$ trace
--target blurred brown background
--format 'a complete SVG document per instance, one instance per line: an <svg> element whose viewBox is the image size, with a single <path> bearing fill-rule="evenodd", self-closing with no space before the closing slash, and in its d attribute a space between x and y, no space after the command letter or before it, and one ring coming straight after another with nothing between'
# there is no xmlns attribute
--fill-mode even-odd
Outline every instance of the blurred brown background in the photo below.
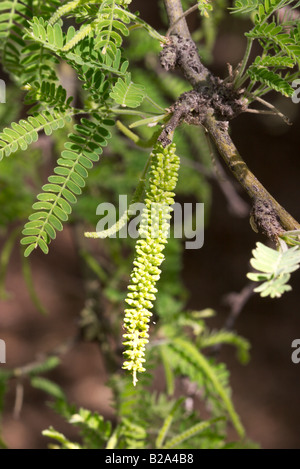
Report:
<svg viewBox="0 0 300 469"><path fill-rule="evenodd" d="M250 341L252 346L250 363L246 366L238 365L232 349L222 348L221 358L229 364L234 402L246 428L248 436L265 448L300 448L300 365L291 363L292 340L300 337L300 272L295 272L291 282L294 290L278 300L263 299L256 295L249 300L235 324L235 329ZM84 296L79 261L69 227L57 236L47 257L37 252L32 259L36 288L40 297L51 314L43 318L32 305L22 277L19 253L15 253L9 271L7 287L13 296L0 304L1 337L7 343L7 366L11 368L35 360L37 351L48 351L75 333L78 313L83 305ZM251 230L248 220L232 217L227 208L227 203L217 184L214 184L213 199L210 223L206 230L204 247L198 251L185 251L184 276L186 286L191 292L189 307L200 309L207 307L215 308L219 314L211 324L217 327L222 326L228 314L228 308L224 303L224 296L230 292L239 292L247 282L245 275L249 268L250 253L259 237ZM289 127L279 119L249 114L242 115L232 122L232 138L249 166L269 191L296 219L300 220L299 189L300 159L300 107L287 99L276 97L276 106L285 112L294 123ZM59 381L70 400L97 411L110 418L113 414L110 404L110 391L105 385L107 378L96 344L81 344L65 357L61 367L50 375ZM24 401L20 419L14 419L15 385L12 381L3 422L5 441L10 448L45 448L48 442L41 435L41 431L51 425L62 431L68 427L46 407L44 393L25 388ZM242 33L248 26L230 16L221 26L211 70L224 77L227 61L236 66L242 56L245 43ZM134 0L131 8L140 10L141 17L158 28L157 1ZM198 18L194 14L189 21L191 27Z"/></svg>

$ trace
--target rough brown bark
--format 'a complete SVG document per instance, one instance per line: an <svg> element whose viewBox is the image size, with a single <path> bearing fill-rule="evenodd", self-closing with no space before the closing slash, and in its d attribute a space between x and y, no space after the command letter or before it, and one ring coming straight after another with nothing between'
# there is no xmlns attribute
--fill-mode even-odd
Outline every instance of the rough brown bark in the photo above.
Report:
<svg viewBox="0 0 300 469"><path fill-rule="evenodd" d="M219 152L229 169L242 186L252 200L252 210L251 214L252 226L257 227L271 239L276 241L278 237L285 231L300 229L300 225L271 195L249 169L239 153L229 135L229 120L247 109L247 101L242 90L236 91L231 87L230 80L225 83L217 77L213 76L210 72L202 63L197 51L197 48L191 37L182 9L181 0L164 0L170 23L173 33L170 37L161 54L161 64L167 70L171 70L177 67L181 69L185 77L193 87L192 91L185 93L171 106L172 116L160 135L160 140L164 146L170 143L175 129L183 121L189 124L201 125L205 127Z"/></svg>

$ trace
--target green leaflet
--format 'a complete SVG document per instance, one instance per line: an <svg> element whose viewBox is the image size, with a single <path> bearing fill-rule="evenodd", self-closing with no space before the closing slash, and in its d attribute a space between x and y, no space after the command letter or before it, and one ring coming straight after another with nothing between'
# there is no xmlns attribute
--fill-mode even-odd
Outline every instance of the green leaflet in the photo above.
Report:
<svg viewBox="0 0 300 469"><path fill-rule="evenodd" d="M267 55L263 57L256 57L254 64L260 66L270 67L283 68L293 68L294 66L294 61L290 57L272 56Z"/></svg>
<svg viewBox="0 0 300 469"><path fill-rule="evenodd" d="M292 96L295 90L287 81L278 74L273 72L269 70L265 67L259 67L251 65L247 72L253 81L259 81L264 84L273 89L288 97L288 96Z"/></svg>
<svg viewBox="0 0 300 469"><path fill-rule="evenodd" d="M106 420L100 415L84 408L76 408L75 406L67 404L66 400L60 399L55 402L54 407L57 412L64 417L65 420L73 426L77 428L77 433L81 436L82 444L74 443L69 440L62 434L51 427L43 432L43 435L56 440L56 448L69 449L97 449L105 448L106 443L112 435L112 429L111 422Z"/></svg>
<svg viewBox="0 0 300 469"><path fill-rule="evenodd" d="M180 397L174 404L169 414L165 419L156 439L156 440L155 444L156 448L161 448L163 447L163 443L165 439L173 420L177 409L183 403L184 399Z"/></svg>
<svg viewBox="0 0 300 469"><path fill-rule="evenodd" d="M248 363L250 356L249 354L250 344L246 339L230 331L220 329L220 330L209 333L204 334L201 338L200 342L201 348L210 347L221 344L230 344L236 347L237 358L238 358L240 362L244 364Z"/></svg>
<svg viewBox="0 0 300 469"><path fill-rule="evenodd" d="M22 119L17 123L12 123L11 128L4 128L0 135L0 161L4 156L8 156L12 153L16 152L19 148L25 151L30 143L38 141L38 132L44 129L46 135L50 135L53 131L63 127L65 123L71 121L71 111L67 112L60 112L53 109L51 112L45 111L28 117L27 120Z"/></svg>
<svg viewBox="0 0 300 469"><path fill-rule="evenodd" d="M57 356L53 355L47 357L44 361L36 363L36 365L32 367L28 373L29 376L32 377L39 375L39 374L49 372L49 371L54 369L60 364L60 360Z"/></svg>
<svg viewBox="0 0 300 469"><path fill-rule="evenodd" d="M53 107L55 110L63 112L70 109L73 97L67 97L67 92L61 85L57 85L56 83L44 80L41 84L39 82L35 82L30 85L27 85L28 92L25 99L27 104L31 104L37 101L42 104ZM33 110L37 110L40 106L40 104L34 106Z"/></svg>
<svg viewBox="0 0 300 469"><path fill-rule="evenodd" d="M82 0L72 0L59 7L54 13L51 17L48 24L52 25L58 21L61 17L74 10L78 5L83 3Z"/></svg>
<svg viewBox="0 0 300 469"><path fill-rule="evenodd" d="M46 254L48 253L48 245L52 239L56 238L56 231L60 231L64 228L62 222L67 221L72 210L71 205L77 202L77 198L81 193L88 175L88 171L93 167L93 164L99 160L99 156L102 152L102 146L105 146L111 135L107 127L113 125L113 121L94 116L98 118L96 122L81 118L81 124L75 126L76 134L69 134L69 142L65 142L65 149L58 160L58 165L54 170L54 174L48 178L49 183L43 186L43 192L37 196L38 201L33 206L35 212L30 215L22 233L24 236L21 241L22 244L27 246L23 255L28 256L34 249L38 247Z"/></svg>
<svg viewBox="0 0 300 469"><path fill-rule="evenodd" d="M236 0L234 3L234 7L230 8L232 11L232 13L236 13L243 14L255 12L255 18L257 22L265 20L277 10L294 2L294 0Z"/></svg>
<svg viewBox="0 0 300 469"><path fill-rule="evenodd" d="M61 433L57 431L52 427L47 428L49 429L42 431L42 435L53 439L58 443L60 444L62 449L82 449L80 445L76 443L74 443L69 440ZM57 445L55 446L51 446L54 448L58 448L59 446Z"/></svg>
<svg viewBox="0 0 300 469"><path fill-rule="evenodd" d="M293 80L299 76L300 56L300 35L299 22L296 18L292 18L293 9L300 5L300 2L295 2L291 0L243 0L235 2L235 6L232 9L234 13L250 13L254 23L254 27L249 32L245 33L247 40L247 48L241 65L238 73L234 81L235 88L241 88L250 77L251 81L247 89L248 95L250 102L257 97L262 96L273 89L288 97L293 95L294 91L292 87ZM252 64L248 65L252 47L255 40L258 41L263 50L261 56L257 56ZM283 7L287 8L286 13L280 18L279 11L283 12ZM293 73L287 70L288 68L293 69ZM286 14L288 10L291 14Z"/></svg>
<svg viewBox="0 0 300 469"><path fill-rule="evenodd" d="M300 52L299 37L299 33L297 28L290 28L289 32L287 32L282 25L278 25L275 21L270 23L257 24L250 32L245 34L248 37L254 39L261 39L267 46L270 42L282 50L282 52L293 59L295 64L300 62Z"/></svg>
<svg viewBox="0 0 300 469"><path fill-rule="evenodd" d="M216 418L214 419L200 422L187 430L184 432L174 437L167 441L163 448L164 449L176 448L179 445L184 441L192 437L210 427L219 421L224 419L220 418Z"/></svg>
<svg viewBox="0 0 300 469"><path fill-rule="evenodd" d="M181 372L188 375L192 381L198 381L205 379L210 383L214 391L222 401L223 404L229 415L236 430L241 437L246 433L235 410L227 388L223 385L222 380L218 374L215 366L211 364L209 360L200 352L195 345L184 338L175 338L168 346L169 350L173 352L174 356L175 357L169 356L170 362L181 370Z"/></svg>
<svg viewBox="0 0 300 469"><path fill-rule="evenodd" d="M20 50L25 44L23 37L23 30L27 25L27 18L31 15L29 7L27 5L16 0L0 2L0 46L1 62L6 70L17 75L21 71L20 62Z"/></svg>
<svg viewBox="0 0 300 469"><path fill-rule="evenodd" d="M93 20L81 26L79 30L75 30L73 26L69 27L65 35L58 21L60 17L69 13L77 8L83 7L82 2L73 1L61 6L48 22L41 18L34 17L31 25L30 36L36 40L44 44L48 48L54 51L59 51L65 53L73 49L78 44L86 38L94 36L94 50L100 49L103 55L107 55L113 60L123 41L122 36L128 36L129 32L126 24L131 21L126 10L123 7L124 1L120 0L103 0L98 8L96 15Z"/></svg>
<svg viewBox="0 0 300 469"><path fill-rule="evenodd" d="M232 13L236 13L243 14L250 13L256 10L258 6L259 2L259 0L236 0L234 3L234 7L231 8L232 12Z"/></svg>
<svg viewBox="0 0 300 469"><path fill-rule="evenodd" d="M120 77L110 93L110 97L115 100L115 102L123 107L129 107L134 108L139 106L143 100L146 94L145 89L142 85L134 84L131 80L131 74L127 73L124 79Z"/></svg>
<svg viewBox="0 0 300 469"><path fill-rule="evenodd" d="M66 397L65 396L59 385L52 381L43 377L37 376L35 376L31 378L30 382L31 386L35 388L43 391L53 397L57 399L63 399Z"/></svg>
<svg viewBox="0 0 300 469"><path fill-rule="evenodd" d="M290 274L299 268L300 264L300 251L298 246L295 246L289 249L277 251L266 246L258 242L256 245L256 249L252 251L253 257L250 261L251 265L260 273L248 273L247 276L250 280L263 282L259 287L255 288L254 292L259 292L262 297L270 296L272 298L280 297L284 292L292 290L288 282L290 278Z"/></svg>
<svg viewBox="0 0 300 469"><path fill-rule="evenodd" d="M171 144L164 149L160 144L156 144L151 155L151 169L148 188L145 199L145 207L143 211L139 231L140 238L136 243L134 264L126 301L129 306L125 311L124 326L126 330L124 337L125 353L126 359L122 367L132 372L134 386L137 381L137 372L146 371L142 364L145 362L144 355L145 346L148 341L148 334L150 317L157 290L155 286L160 276L161 271L159 267L164 259L163 251L167 240L171 215L174 193L173 193L178 177L179 159L175 154L175 145Z"/></svg>

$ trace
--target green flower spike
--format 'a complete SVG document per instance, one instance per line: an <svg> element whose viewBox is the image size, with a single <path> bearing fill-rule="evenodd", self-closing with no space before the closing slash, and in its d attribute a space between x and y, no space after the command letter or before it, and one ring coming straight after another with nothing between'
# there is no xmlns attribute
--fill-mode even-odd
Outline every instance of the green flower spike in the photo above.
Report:
<svg viewBox="0 0 300 469"><path fill-rule="evenodd" d="M136 244L134 264L126 301L130 308L125 310L124 327L127 331L124 335L125 340L124 345L126 349L123 354L127 357L122 367L132 372L134 386L137 381L137 372L144 372L145 348L149 337L148 333L152 307L156 291L155 284L159 280L161 271L159 267L164 259L163 251L169 234L170 221L174 195L173 191L177 183L179 166L179 157L175 155L176 146L172 144L163 149L162 144L156 144L151 155L151 168L148 188L145 199L145 206L143 210L139 230L139 239Z"/></svg>

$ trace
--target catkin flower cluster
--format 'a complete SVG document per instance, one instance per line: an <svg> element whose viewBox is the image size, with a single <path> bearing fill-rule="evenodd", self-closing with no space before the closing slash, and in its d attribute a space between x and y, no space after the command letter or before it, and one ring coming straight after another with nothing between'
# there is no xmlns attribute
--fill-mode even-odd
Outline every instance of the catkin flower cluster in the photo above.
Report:
<svg viewBox="0 0 300 469"><path fill-rule="evenodd" d="M156 144L151 155L151 167L148 188L146 192L145 205L142 214L139 230L139 238L136 244L133 270L126 300L129 308L125 310L124 327L126 331L124 335L125 356L126 360L122 367L132 372L134 386L137 381L137 372L145 372L144 364L145 347L149 337L148 331L151 311L157 290L155 286L160 277L160 266L164 259L163 251L169 235L170 223L174 195L173 191L178 180L179 157L175 155L175 145L171 144L164 149L161 144Z"/></svg>

